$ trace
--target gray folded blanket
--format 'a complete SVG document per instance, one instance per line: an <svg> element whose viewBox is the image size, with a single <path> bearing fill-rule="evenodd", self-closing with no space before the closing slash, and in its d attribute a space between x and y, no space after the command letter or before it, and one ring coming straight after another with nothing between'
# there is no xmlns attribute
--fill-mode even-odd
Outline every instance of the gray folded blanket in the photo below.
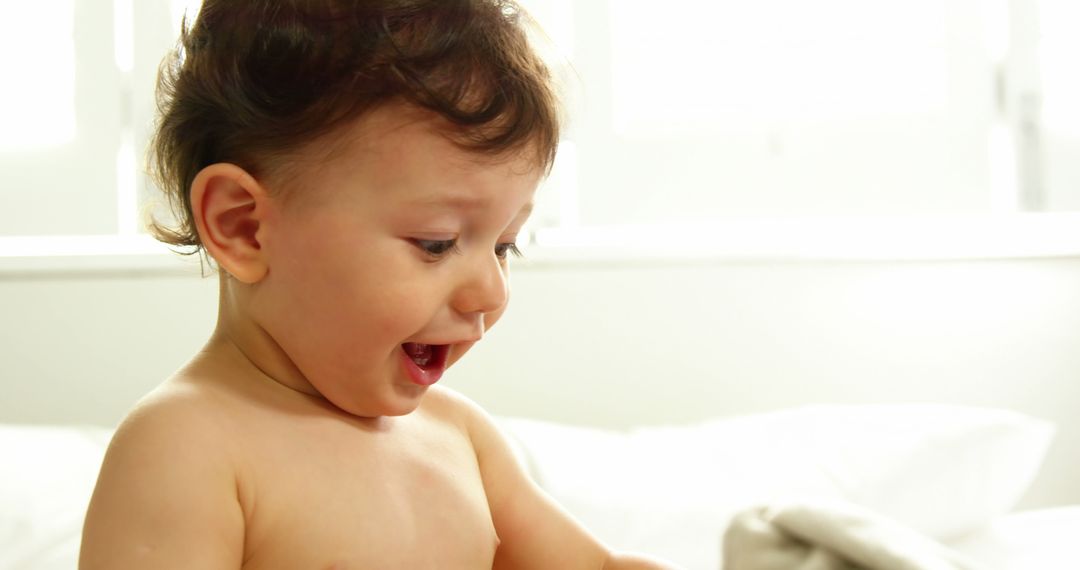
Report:
<svg viewBox="0 0 1080 570"><path fill-rule="evenodd" d="M901 524L854 504L832 500L805 500L744 511L734 518L724 536L723 570L979 570L976 565L931 539Z"/></svg>

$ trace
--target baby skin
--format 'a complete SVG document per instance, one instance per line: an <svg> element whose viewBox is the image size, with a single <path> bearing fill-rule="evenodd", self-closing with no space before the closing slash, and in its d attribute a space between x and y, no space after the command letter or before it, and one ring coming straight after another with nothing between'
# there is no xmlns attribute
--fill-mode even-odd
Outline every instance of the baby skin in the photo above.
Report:
<svg viewBox="0 0 1080 570"><path fill-rule="evenodd" d="M191 205L203 245L221 268L219 318L213 337L195 358L141 401L118 429L106 457L87 517L79 568L96 569L534 569L670 568L659 561L611 552L554 503L527 476L489 416L469 399L434 383L500 318L508 303L508 256L529 214L541 173L528 153L497 159L470 154L445 137L436 118L389 104L304 147L289 166L256 176L226 162L203 168L192 186Z"/></svg>

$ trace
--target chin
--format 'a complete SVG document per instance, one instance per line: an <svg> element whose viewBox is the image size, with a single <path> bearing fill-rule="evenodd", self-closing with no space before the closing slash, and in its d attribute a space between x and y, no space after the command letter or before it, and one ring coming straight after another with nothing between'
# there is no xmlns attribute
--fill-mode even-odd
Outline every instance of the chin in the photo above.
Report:
<svg viewBox="0 0 1080 570"><path fill-rule="evenodd" d="M397 416L404 416L412 413L420 406L420 399L417 400L406 405L392 406L388 406L384 408L382 416L396 417Z"/></svg>
<svg viewBox="0 0 1080 570"><path fill-rule="evenodd" d="M392 417L408 415L419 407L429 387L407 385L406 386L396 387L383 397L376 399L370 399L359 401L355 401L348 398L342 399L330 399L330 402L340 409L354 416L365 418Z"/></svg>

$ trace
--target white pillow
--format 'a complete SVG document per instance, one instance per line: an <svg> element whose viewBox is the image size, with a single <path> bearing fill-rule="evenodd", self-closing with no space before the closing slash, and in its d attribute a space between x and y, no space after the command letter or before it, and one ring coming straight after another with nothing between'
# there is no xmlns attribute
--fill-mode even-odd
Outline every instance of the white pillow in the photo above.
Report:
<svg viewBox="0 0 1080 570"><path fill-rule="evenodd" d="M901 404L897 405L820 405L711 421L694 425L646 428L624 433L511 418L501 420L507 432L519 442L538 482L590 529L613 546L667 557L689 568L719 568L719 538L733 514L749 507L793 498L816 497L844 499L885 515L929 536L944 540L973 530L1013 508L1036 474L1054 433L1051 424L1010 411L936 404Z"/></svg>
<svg viewBox="0 0 1080 570"><path fill-rule="evenodd" d="M111 433L105 428L0 425L0 570L30 569L43 570L69 570L76 567L83 519Z"/></svg>
<svg viewBox="0 0 1080 570"><path fill-rule="evenodd" d="M978 562L980 570L1080 569L1080 550L1076 546L1076 540L1080 535L1080 505L1074 505L1010 513L997 518L981 531L949 544L952 548Z"/></svg>

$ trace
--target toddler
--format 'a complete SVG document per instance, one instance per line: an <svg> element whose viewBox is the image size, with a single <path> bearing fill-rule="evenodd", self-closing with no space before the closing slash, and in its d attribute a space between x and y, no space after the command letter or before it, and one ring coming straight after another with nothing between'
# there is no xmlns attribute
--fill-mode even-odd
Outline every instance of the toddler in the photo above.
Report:
<svg viewBox="0 0 1080 570"><path fill-rule="evenodd" d="M107 453L86 519L80 569L540 569L665 568L661 562L611 552L550 500L525 474L489 416L466 398L437 384L444 372L492 327L508 305L507 262L531 209L535 188L552 164L559 136L558 110L547 70L528 45L519 8L505 0L207 0L162 69L152 167L176 210L177 223L153 228L160 240L211 258L219 269L220 295L218 325L203 350L140 402L120 426Z"/></svg>

